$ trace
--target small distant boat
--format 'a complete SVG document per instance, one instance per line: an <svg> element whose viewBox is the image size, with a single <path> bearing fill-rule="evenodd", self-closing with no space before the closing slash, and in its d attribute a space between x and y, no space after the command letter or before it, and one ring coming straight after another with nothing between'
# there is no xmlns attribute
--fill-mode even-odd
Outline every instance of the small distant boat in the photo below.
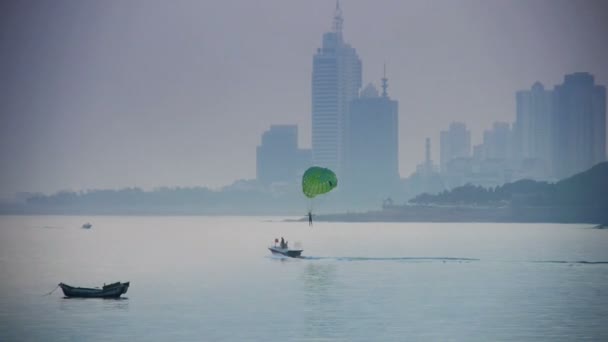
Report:
<svg viewBox="0 0 608 342"><path fill-rule="evenodd" d="M126 293L130 285L130 282L120 283L122 282L117 282L111 284L105 285L101 288L91 288L73 287L63 283L61 283L58 285L62 290L66 297L93 298L117 298Z"/></svg>
<svg viewBox="0 0 608 342"><path fill-rule="evenodd" d="M298 250L286 248L282 248L278 246L270 246L269 249L273 254L276 254L291 257L293 258L300 257L303 250Z"/></svg>
<svg viewBox="0 0 608 342"><path fill-rule="evenodd" d="M87 222L87 223L84 224L80 227L86 229L90 229L92 226L92 224Z"/></svg>

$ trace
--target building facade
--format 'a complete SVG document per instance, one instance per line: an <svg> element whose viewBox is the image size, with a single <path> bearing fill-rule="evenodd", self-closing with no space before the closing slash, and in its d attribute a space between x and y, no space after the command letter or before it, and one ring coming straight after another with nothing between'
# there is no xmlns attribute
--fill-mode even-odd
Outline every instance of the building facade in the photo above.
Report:
<svg viewBox="0 0 608 342"><path fill-rule="evenodd" d="M553 167L554 111L554 91L546 90L540 82L536 82L530 90L518 91L516 94L516 105L517 111L513 134L514 139L513 152L513 159L518 168L526 168L526 165L535 165L537 170L537 178L548 179L553 176L552 165Z"/></svg>
<svg viewBox="0 0 608 342"><path fill-rule="evenodd" d="M387 81L384 77L383 82L384 91L381 97L371 83L363 90L360 97L351 102L348 128L346 133L348 140L345 148L344 179L350 193L358 193L374 199L385 198L398 186L400 179L398 161L398 102L389 98L386 91Z"/></svg>
<svg viewBox="0 0 608 342"><path fill-rule="evenodd" d="M440 136L440 169L442 174L448 171L448 165L452 160L462 158L469 158L471 155L471 137L470 132L464 123L456 122L452 122L447 131L441 131Z"/></svg>
<svg viewBox="0 0 608 342"><path fill-rule="evenodd" d="M555 176L560 179L567 177L587 169L598 163L606 160L606 87L595 84L594 78L591 74L583 72L565 75L564 83L555 87L554 112L554 122L553 127L554 133L553 144L553 165Z"/></svg>

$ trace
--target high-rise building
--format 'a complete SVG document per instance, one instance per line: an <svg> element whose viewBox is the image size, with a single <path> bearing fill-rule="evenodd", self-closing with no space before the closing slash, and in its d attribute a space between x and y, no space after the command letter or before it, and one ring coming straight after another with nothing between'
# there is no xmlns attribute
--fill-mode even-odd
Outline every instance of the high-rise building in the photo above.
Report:
<svg viewBox="0 0 608 342"><path fill-rule="evenodd" d="M352 100L357 98L362 80L362 64L354 48L344 42L342 32L343 19L339 4L337 4L333 20L333 30L323 35L322 47L318 49L313 58L312 85L312 147L313 163L319 166L328 167L335 171L340 176L344 162L345 152L344 148L347 140L347 134L349 106Z"/></svg>
<svg viewBox="0 0 608 342"><path fill-rule="evenodd" d="M485 130L483 136L483 158L488 159L496 159L507 160L509 156L509 149L511 132L510 125L505 122L495 122L491 130Z"/></svg>
<svg viewBox="0 0 608 342"><path fill-rule="evenodd" d="M442 173L447 172L449 162L457 158L469 158L471 153L471 139L470 132L464 123L456 122L452 122L447 131L441 131L440 136L440 169Z"/></svg>
<svg viewBox="0 0 608 342"><path fill-rule="evenodd" d="M346 134L348 141L345 147L345 167L343 171L346 187L350 188L349 192L364 194L372 198L379 196L387 196L394 191L400 180L398 166L398 102L389 98L386 90L388 86L386 77L383 77L383 92L381 97L375 87L371 84L365 87L359 98L352 101L350 107L349 124Z"/></svg>
<svg viewBox="0 0 608 342"><path fill-rule="evenodd" d="M552 147L553 133L553 92L549 90L545 90L543 86L540 82L536 82L530 90L518 91L516 95L517 111L513 134L513 158L519 166L532 163L537 165L542 169L541 178L550 178L552 174L551 170L553 154Z"/></svg>
<svg viewBox="0 0 608 342"><path fill-rule="evenodd" d="M431 158L431 139L427 137L425 140L425 157L424 170L428 173L432 172L433 170L433 166Z"/></svg>
<svg viewBox="0 0 608 342"><path fill-rule="evenodd" d="M592 74L579 72L565 76L564 83L555 87L555 111L553 149L554 155L554 173L557 178L564 178L585 170L598 163L606 160L606 87L595 84Z"/></svg>
<svg viewBox="0 0 608 342"><path fill-rule="evenodd" d="M279 182L291 182L298 181L298 178L311 163L311 151L306 149L299 149L297 144L298 138L298 130L296 125L272 125L269 130L263 133L261 145L257 147L256 162L257 180L264 184L269 184Z"/></svg>

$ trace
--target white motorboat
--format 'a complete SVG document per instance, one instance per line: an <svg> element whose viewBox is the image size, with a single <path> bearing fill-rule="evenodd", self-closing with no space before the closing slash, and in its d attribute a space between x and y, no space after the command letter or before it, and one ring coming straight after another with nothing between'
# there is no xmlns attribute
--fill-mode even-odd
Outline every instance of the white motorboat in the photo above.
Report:
<svg viewBox="0 0 608 342"><path fill-rule="evenodd" d="M282 248L279 246L270 246L269 249L273 254L281 255L294 258L300 257L303 250L299 249L296 249Z"/></svg>

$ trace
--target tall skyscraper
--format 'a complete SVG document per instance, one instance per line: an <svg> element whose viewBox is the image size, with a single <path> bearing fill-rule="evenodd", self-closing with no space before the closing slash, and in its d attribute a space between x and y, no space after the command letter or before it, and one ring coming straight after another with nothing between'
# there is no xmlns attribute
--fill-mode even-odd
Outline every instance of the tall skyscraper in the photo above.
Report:
<svg viewBox="0 0 608 342"><path fill-rule="evenodd" d="M464 123L456 122L452 122L447 131L441 131L440 136L440 169L443 174L448 170L448 163L452 160L458 158L466 158L470 157L471 151L471 139L470 132Z"/></svg>
<svg viewBox="0 0 608 342"><path fill-rule="evenodd" d="M549 178L553 175L551 171L553 154L552 147L553 133L553 101L554 95L552 91L546 90L540 82L536 82L530 90L520 91L516 92L517 112L513 135L514 139L513 152L513 156L516 162L520 165L534 161L534 163L539 164L543 170L543 178Z"/></svg>
<svg viewBox="0 0 608 342"><path fill-rule="evenodd" d="M595 84L592 74L579 72L565 76L564 83L555 87L555 112L553 148L554 152L554 170L557 178L564 178L585 170L598 163L606 160L606 87Z"/></svg>
<svg viewBox="0 0 608 342"><path fill-rule="evenodd" d="M257 179L262 183L267 184L278 182L290 182L299 181L298 177L311 162L311 151L306 149L299 149L297 145L298 135L298 130L296 125L272 125L269 130L263 133L261 145L257 147L256 162Z"/></svg>
<svg viewBox="0 0 608 342"><path fill-rule="evenodd" d="M344 148L347 140L348 115L350 102L357 97L362 81L362 64L354 48L344 42L342 32L343 20L341 10L337 3L333 21L333 30L323 35L322 48L319 48L313 58L312 85L312 145L313 163L319 166L328 167L335 171L340 176L344 162L345 152Z"/></svg>
<svg viewBox="0 0 608 342"><path fill-rule="evenodd" d="M346 134L348 141L345 147L346 154L345 161L344 177L346 182L345 187L350 188L348 192L362 194L374 199L385 198L391 194L399 183L398 156L398 102L390 99L386 90L388 86L386 77L383 77L383 92L381 96L372 84L367 85L359 98L351 101L349 124Z"/></svg>

